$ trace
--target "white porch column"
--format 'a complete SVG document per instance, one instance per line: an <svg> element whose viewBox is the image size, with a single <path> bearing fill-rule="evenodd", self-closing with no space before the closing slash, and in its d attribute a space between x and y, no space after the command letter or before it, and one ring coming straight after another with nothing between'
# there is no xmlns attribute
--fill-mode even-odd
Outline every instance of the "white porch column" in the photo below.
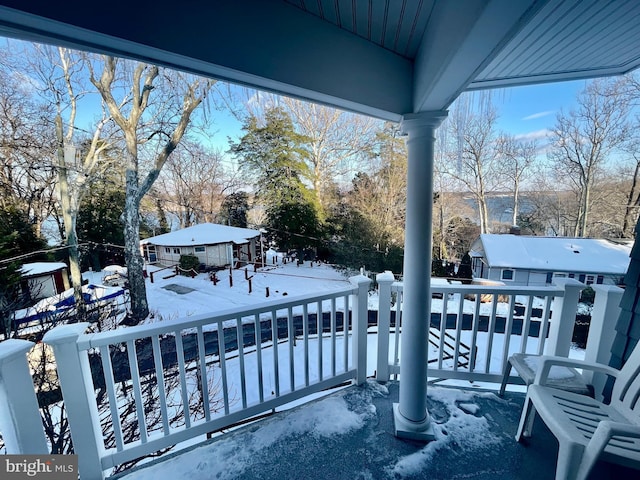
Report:
<svg viewBox="0 0 640 480"><path fill-rule="evenodd" d="M435 131L447 114L446 110L404 115L401 125L402 132L408 135L408 165L407 198L403 276L403 305L399 403L394 405L395 434L399 437L428 441L435 439L426 405L427 383L427 356L431 298L430 284L432 252L432 228L433 174Z"/></svg>

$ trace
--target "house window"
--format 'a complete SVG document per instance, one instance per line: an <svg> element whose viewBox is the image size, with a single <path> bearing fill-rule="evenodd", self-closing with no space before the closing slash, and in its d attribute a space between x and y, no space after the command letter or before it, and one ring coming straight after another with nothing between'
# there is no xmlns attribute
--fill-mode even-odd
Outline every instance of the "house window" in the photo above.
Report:
<svg viewBox="0 0 640 480"><path fill-rule="evenodd" d="M181 251L179 247L174 247L173 250L173 254L176 255L180 255Z"/></svg>
<svg viewBox="0 0 640 480"><path fill-rule="evenodd" d="M573 273L569 273L568 277L572 279L576 278L575 277L575 274Z"/></svg>
<svg viewBox="0 0 640 480"><path fill-rule="evenodd" d="M204 253L205 251L205 247L203 246L196 246L194 249L196 253Z"/></svg>
<svg viewBox="0 0 640 480"><path fill-rule="evenodd" d="M171 254L171 248L169 247L165 247L165 253L170 254Z"/></svg>
<svg viewBox="0 0 640 480"><path fill-rule="evenodd" d="M578 278L578 279L581 283L585 283L586 275L584 274L580 274Z"/></svg>
<svg viewBox="0 0 640 480"><path fill-rule="evenodd" d="M511 281L514 279L514 270L510 269L503 269L502 272L501 278L502 280Z"/></svg>
<svg viewBox="0 0 640 480"><path fill-rule="evenodd" d="M546 277L546 284L551 284L553 283L553 279L554 275L553 272L547 272Z"/></svg>
<svg viewBox="0 0 640 480"><path fill-rule="evenodd" d="M596 283L599 284L603 284L604 282L604 277L603 275L599 275L598 274Z"/></svg>
<svg viewBox="0 0 640 480"><path fill-rule="evenodd" d="M586 278L586 284L588 285L592 285L594 283L595 279L596 278L592 275L587 275Z"/></svg>

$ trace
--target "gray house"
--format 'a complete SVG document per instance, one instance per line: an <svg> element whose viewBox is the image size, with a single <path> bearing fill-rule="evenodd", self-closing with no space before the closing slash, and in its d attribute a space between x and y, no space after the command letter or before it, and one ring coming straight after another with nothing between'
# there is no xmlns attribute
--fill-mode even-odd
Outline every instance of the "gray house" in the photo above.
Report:
<svg viewBox="0 0 640 480"><path fill-rule="evenodd" d="M554 278L574 278L586 284L608 284L617 285L621 283L629 265L632 242L582 238L522 236L509 234L482 234L472 245L470 253L474 278L480 278L503 282L508 285L522 285L539 286L553 283Z"/></svg>
<svg viewBox="0 0 640 480"><path fill-rule="evenodd" d="M233 227L219 224L205 223L141 240L140 245L145 260L150 263L158 263L165 266L171 266L179 264L180 256L189 254L197 256L201 264L211 267L221 267L229 265L236 267L250 263L260 259L260 242L261 232L257 230Z"/></svg>

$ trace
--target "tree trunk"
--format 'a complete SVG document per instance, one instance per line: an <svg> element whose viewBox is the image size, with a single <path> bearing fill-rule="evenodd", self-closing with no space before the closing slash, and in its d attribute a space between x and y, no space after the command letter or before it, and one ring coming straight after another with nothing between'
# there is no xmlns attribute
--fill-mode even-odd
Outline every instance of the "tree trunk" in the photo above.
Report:
<svg viewBox="0 0 640 480"><path fill-rule="evenodd" d="M125 258L130 292L131 306L131 316L138 322L144 320L149 314L145 280L143 274L144 262L140 252L139 239L140 224L138 194L138 174L134 169L128 168L126 174L126 185L125 208L123 214L125 250ZM129 159L127 163L136 162L135 155L127 151L126 155Z"/></svg>
<svg viewBox="0 0 640 480"><path fill-rule="evenodd" d="M68 248L69 263L69 267L77 314L76 319L80 322L84 321L86 317L86 309L82 292L82 281L76 227L77 211L70 196L66 162L64 154L64 142L61 116L58 114L55 120L56 132L58 143L57 155L58 165L58 185L64 223L64 231L66 244Z"/></svg>

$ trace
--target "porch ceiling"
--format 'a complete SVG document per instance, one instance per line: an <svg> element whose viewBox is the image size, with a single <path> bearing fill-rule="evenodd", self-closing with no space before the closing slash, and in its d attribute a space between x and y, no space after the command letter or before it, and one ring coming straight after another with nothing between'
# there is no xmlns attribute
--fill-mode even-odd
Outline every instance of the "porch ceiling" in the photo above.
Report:
<svg viewBox="0 0 640 480"><path fill-rule="evenodd" d="M161 9L156 2L113 0L97 11L96 3L77 0L58 2L26 2L22 0L0 0L0 35L50 42L140 59L255 87L324 103L395 121L404 113L445 109L463 90L498 87L626 73L640 65L640 3L635 0L224 0L206 2L189 0Z"/></svg>

